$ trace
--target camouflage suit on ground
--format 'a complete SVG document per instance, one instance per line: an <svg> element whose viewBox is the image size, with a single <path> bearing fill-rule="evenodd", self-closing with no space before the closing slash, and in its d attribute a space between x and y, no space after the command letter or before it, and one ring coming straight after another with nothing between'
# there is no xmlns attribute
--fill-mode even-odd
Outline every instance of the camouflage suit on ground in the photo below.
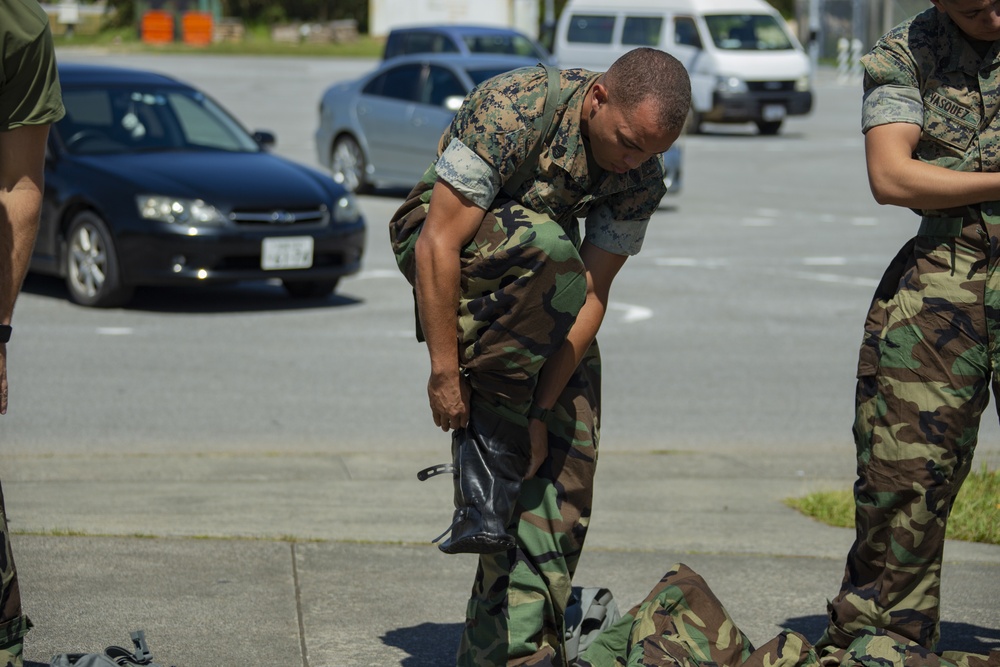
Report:
<svg viewBox="0 0 1000 667"><path fill-rule="evenodd" d="M939 638L940 574L947 516L972 464L980 418L988 402L990 386L997 395L998 331L1000 327L1000 201L950 210L924 210L917 236L904 246L888 268L876 292L865 325L858 369L855 432L859 478L855 485L857 540L849 552L842 590L829 606L830 624L820 645L846 647L862 626L882 627L930 649ZM865 70L864 130L886 123L905 122L922 126L914 159L953 170L992 172L1000 170L1000 79L1000 42L971 44L946 14L933 7L891 31L862 60Z"/></svg>
<svg viewBox="0 0 1000 667"><path fill-rule="evenodd" d="M758 648L754 647L732 618L701 576L683 564L677 564L670 569L644 600L597 637L578 662L578 667L692 667L721 665L727 667L1000 667L1000 649L984 654L961 652L932 653L914 642L884 629L860 628L856 637L846 649L821 657L810 643L799 633L786 629Z"/></svg>
<svg viewBox="0 0 1000 667"><path fill-rule="evenodd" d="M664 192L662 163L656 158L625 174L606 173L590 163L579 125L584 96L600 74L581 70L561 71L559 104L534 173L510 194L502 191L540 139L547 86L543 68L526 68L491 79L473 91L440 141L439 156L390 223L390 237L401 271L414 284L413 248L428 209L432 188L440 177L486 212L478 233L461 253L461 279L457 326L460 360L472 388L472 410L490 409L515 421L525 421L542 365L562 345L586 297L586 271L578 252L581 240L578 218L585 217L585 239L604 250L625 256L637 253L647 224ZM512 551L480 556L457 663L479 667L508 664L563 665L563 615L589 521L598 443L600 355L594 342L548 417L550 455L535 477L523 484L511 531L519 545Z"/></svg>

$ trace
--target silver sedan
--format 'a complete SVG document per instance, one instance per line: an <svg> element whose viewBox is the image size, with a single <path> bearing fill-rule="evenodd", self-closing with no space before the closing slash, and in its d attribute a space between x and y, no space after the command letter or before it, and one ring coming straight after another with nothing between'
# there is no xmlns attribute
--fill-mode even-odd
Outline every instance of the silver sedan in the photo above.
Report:
<svg viewBox="0 0 1000 667"><path fill-rule="evenodd" d="M412 188L435 158L439 140L468 92L478 84L493 76L520 67L537 65L533 59L514 56L421 54L394 58L381 64L377 69L357 79L332 85L321 97L318 128L314 134L318 161L330 169L334 180L353 192L363 192L376 188ZM681 152L678 145L663 155L667 173L665 180L670 193L679 192L681 185Z"/></svg>

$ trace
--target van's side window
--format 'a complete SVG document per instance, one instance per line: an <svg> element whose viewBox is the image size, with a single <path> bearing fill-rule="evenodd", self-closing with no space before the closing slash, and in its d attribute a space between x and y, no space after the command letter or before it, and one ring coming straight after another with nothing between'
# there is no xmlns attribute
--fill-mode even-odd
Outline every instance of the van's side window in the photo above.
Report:
<svg viewBox="0 0 1000 667"><path fill-rule="evenodd" d="M629 45L658 47L663 24L663 17L649 17L627 16L624 22L621 43Z"/></svg>
<svg viewBox="0 0 1000 667"><path fill-rule="evenodd" d="M567 38L568 42L573 42L597 44L610 44L612 41L615 19L614 15L573 15L570 20Z"/></svg>
<svg viewBox="0 0 1000 667"><path fill-rule="evenodd" d="M702 44L693 18L687 17L675 17L674 22L674 43L678 44L690 46L698 48L702 48Z"/></svg>

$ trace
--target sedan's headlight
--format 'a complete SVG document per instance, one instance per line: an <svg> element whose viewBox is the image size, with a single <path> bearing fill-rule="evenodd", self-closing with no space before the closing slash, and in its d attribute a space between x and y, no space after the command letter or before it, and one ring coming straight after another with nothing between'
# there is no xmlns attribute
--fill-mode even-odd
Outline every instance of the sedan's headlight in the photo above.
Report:
<svg viewBox="0 0 1000 667"><path fill-rule="evenodd" d="M745 81L736 76L719 76L716 81L716 91L724 93L744 93L748 92L748 87Z"/></svg>
<svg viewBox="0 0 1000 667"><path fill-rule="evenodd" d="M808 92L811 88L811 77L808 75L804 75L796 80L795 85L795 90L799 92Z"/></svg>
<svg viewBox="0 0 1000 667"><path fill-rule="evenodd" d="M157 220L163 222L190 226L222 224L225 220L224 216L213 206L199 199L195 200L155 195L139 195L136 200L140 215L143 219Z"/></svg>
<svg viewBox="0 0 1000 667"><path fill-rule="evenodd" d="M333 219L334 223L341 223L341 224L357 222L361 217L361 212L354 197L350 195L344 195L338 199L334 207L333 214Z"/></svg>

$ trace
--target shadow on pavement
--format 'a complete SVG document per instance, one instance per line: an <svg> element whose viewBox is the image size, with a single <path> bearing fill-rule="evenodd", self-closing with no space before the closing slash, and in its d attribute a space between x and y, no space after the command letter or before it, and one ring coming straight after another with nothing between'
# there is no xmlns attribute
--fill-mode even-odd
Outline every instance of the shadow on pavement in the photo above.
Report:
<svg viewBox="0 0 1000 667"><path fill-rule="evenodd" d="M137 288L133 298L123 309L128 310L167 313L229 313L284 310L304 310L320 308L341 307L359 304L361 300L340 293L345 287L342 283L334 294L323 297L291 297L277 281L249 281L234 284L206 285L183 287L170 286ZM31 274L26 279L22 288L22 292L69 301L67 290L61 278Z"/></svg>
<svg viewBox="0 0 1000 667"><path fill-rule="evenodd" d="M454 664L459 638L463 627L461 623L444 624L440 623L423 623L416 626L400 628L388 632L380 638L386 645L398 648L409 654L400 663L401 667L439 667L443 665Z"/></svg>

